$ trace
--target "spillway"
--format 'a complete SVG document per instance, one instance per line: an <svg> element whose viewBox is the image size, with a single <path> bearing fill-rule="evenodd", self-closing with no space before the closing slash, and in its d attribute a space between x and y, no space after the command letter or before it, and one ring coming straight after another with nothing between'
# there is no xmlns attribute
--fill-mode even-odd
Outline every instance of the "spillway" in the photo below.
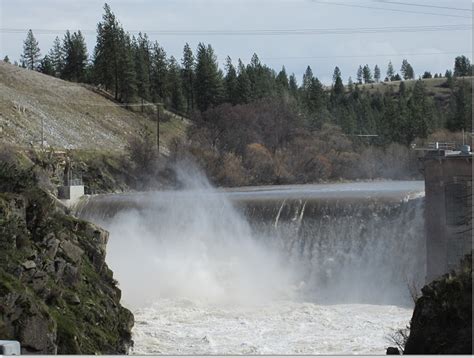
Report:
<svg viewBox="0 0 474 358"><path fill-rule="evenodd" d="M135 312L134 354L315 354L384 353L385 348L393 344L388 337L397 329L405 327L411 317L412 305L409 288L421 288L425 274L425 241L423 215L424 183L412 181L388 182L276 186L215 190L205 183L189 185L178 191L105 195L89 197L81 201L76 208L77 215L109 229L108 260L123 291L124 303Z"/></svg>

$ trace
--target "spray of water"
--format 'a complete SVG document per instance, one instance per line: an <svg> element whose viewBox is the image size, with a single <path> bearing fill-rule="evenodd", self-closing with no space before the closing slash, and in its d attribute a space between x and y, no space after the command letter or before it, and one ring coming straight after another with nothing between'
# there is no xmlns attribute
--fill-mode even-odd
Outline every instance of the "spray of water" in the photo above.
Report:
<svg viewBox="0 0 474 358"><path fill-rule="evenodd" d="M285 256L256 239L246 219L232 207L231 203L222 195L218 195L207 181L196 169L178 170L178 177L183 186L182 190L168 193L164 195L152 194L152 206L146 210L123 211L104 224L109 229L111 237L108 248L109 262L119 280L123 290L125 302L134 307L147 305L161 298L185 298L223 304L249 304L269 301L276 298L283 298L292 296L293 271L285 262Z"/></svg>

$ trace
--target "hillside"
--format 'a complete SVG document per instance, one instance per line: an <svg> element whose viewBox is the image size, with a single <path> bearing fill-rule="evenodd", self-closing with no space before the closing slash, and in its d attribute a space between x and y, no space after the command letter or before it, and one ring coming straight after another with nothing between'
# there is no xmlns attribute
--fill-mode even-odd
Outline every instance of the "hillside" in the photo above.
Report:
<svg viewBox="0 0 474 358"><path fill-rule="evenodd" d="M422 79L422 80L426 87L428 95L433 96L440 99L446 99L451 94L452 90L447 85L447 78L430 78L428 79ZM366 84L362 84L358 86L362 89L366 89L372 92L378 91L382 93L386 93L387 91L392 90L395 92L398 92L401 81L393 81L389 82L385 82ZM411 89L415 84L418 80L406 80L402 82L404 82L407 89ZM474 77L462 77L456 79L472 82Z"/></svg>
<svg viewBox="0 0 474 358"><path fill-rule="evenodd" d="M68 82L36 72L17 67L0 61L0 138L9 142L16 143L22 146L37 145L41 142L41 127L43 123L45 141L51 146L63 148L97 149L118 150L124 147L130 135L134 134L142 125L147 124L155 131L156 124L147 117L138 113L134 113L120 106L115 102L95 92L80 84ZM171 116L171 120L162 124L161 131L163 148L166 152L167 143L174 137L183 135L188 124L187 120L177 116Z"/></svg>

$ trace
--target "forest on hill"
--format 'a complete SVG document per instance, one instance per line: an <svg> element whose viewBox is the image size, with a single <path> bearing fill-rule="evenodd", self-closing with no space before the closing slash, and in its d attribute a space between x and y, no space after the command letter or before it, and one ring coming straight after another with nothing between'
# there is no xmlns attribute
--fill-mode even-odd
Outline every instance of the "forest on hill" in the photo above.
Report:
<svg viewBox="0 0 474 358"><path fill-rule="evenodd" d="M146 34L130 35L120 24L109 5L105 4L102 20L98 25L96 45L90 58L81 31L65 33L63 40L56 38L52 49L43 58L32 30L27 33L21 66L70 81L90 83L106 90L122 103L161 103L168 109L185 115L193 121L186 140L175 141L171 157L177 160L190 155L201 164L213 181L227 185L299 182L345 179L386 177L395 178L417 176L416 156L409 148L415 143L422 143L432 137L453 137L449 132L472 131L472 65L466 56L456 56L453 67L442 74L426 71L417 78L408 60L404 59L398 73L390 61L384 74L377 64L373 70L367 65L361 65L353 78L344 83L340 69L335 66L332 86L324 86L308 65L300 84L294 74L288 74L283 66L278 72L262 63L256 53L248 64L227 57L224 68L220 67L211 44L200 43L195 52L186 43L181 60L168 55L158 42L151 42ZM427 85L432 78L441 80L434 86Z"/></svg>

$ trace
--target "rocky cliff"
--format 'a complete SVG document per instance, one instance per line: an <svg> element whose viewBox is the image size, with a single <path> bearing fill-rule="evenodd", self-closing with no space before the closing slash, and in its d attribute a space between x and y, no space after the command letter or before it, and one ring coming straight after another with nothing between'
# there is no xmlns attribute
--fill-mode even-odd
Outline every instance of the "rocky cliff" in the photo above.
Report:
<svg viewBox="0 0 474 358"><path fill-rule="evenodd" d="M472 254L466 256L457 272L447 274L425 286L422 290L422 296L417 300L410 326L410 333L404 349L404 354L472 354Z"/></svg>
<svg viewBox="0 0 474 358"><path fill-rule="evenodd" d="M32 170L19 169L17 166L0 161L0 339L13 339L21 342L23 353L72 354L125 354L132 343L131 332L134 316L120 304L121 293L111 271L104 262L108 233L92 224L68 216L58 208L53 197L39 186L37 177Z"/></svg>

